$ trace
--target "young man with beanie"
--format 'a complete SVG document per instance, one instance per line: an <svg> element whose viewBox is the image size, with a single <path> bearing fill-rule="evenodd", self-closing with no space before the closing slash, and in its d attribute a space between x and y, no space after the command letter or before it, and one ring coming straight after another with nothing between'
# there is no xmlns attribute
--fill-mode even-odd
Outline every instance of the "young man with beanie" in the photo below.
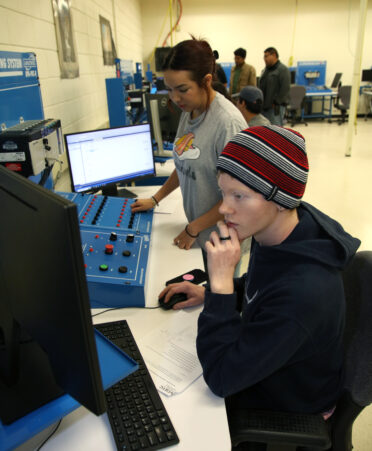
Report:
<svg viewBox="0 0 372 451"><path fill-rule="evenodd" d="M308 174L308 161L303 136L296 131L276 126L251 127L235 135L225 147L217 162L218 180L223 200L220 211L226 221L218 223L219 234L213 231L206 245L210 284L208 289L185 282L166 288L167 296L180 292L187 292L189 306L204 302L204 307L198 321L197 350L205 381L214 393L225 398L228 409L231 405L272 410L327 414L334 407L342 386L342 339L345 309L341 272L349 262L361 243L344 231L340 224L301 199L304 193ZM233 279L234 268L240 257L239 242L249 236L253 236L248 271L241 279Z"/></svg>
<svg viewBox="0 0 372 451"><path fill-rule="evenodd" d="M242 48L239 48L234 51L235 66L232 68L231 73L229 87L229 95L235 94L240 92L243 87L249 85L256 86L257 82L256 76L256 72L255 68L251 65L245 63L246 54L246 50Z"/></svg>
<svg viewBox="0 0 372 451"><path fill-rule="evenodd" d="M253 86L245 86L240 92L238 101L236 105L246 120L249 127L257 126L270 125L270 121L264 116L261 114L263 102L263 95L262 91L258 88Z"/></svg>

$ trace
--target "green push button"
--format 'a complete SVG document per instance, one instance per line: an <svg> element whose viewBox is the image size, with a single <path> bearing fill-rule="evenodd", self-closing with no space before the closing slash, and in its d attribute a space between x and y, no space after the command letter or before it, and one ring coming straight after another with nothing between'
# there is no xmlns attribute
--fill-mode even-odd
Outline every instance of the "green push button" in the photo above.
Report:
<svg viewBox="0 0 372 451"><path fill-rule="evenodd" d="M104 264L101 264L99 267L100 270L103 271L107 271L108 269L108 265Z"/></svg>

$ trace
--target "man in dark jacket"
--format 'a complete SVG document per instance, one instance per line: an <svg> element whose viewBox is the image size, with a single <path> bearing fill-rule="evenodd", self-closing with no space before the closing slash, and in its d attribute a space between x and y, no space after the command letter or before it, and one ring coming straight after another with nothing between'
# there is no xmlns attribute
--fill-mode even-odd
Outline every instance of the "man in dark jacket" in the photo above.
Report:
<svg viewBox="0 0 372 451"><path fill-rule="evenodd" d="M217 63L217 61L219 58L219 54L217 50L213 50L213 54L215 58L216 62L216 81L217 81L223 84L224 87L227 88L227 78L223 68L222 68L221 64Z"/></svg>
<svg viewBox="0 0 372 451"><path fill-rule="evenodd" d="M197 350L205 381L213 392L219 396L228 398L228 402L246 407L274 410L327 414L334 407L342 386L342 341L345 307L341 270L347 265L361 243L344 231L340 224L309 204L301 201L307 181L308 165L304 138L296 131L272 125L261 127L253 127L239 133L227 144L218 160L219 182L223 199L220 210L226 221L219 223L219 235L214 231L206 245L210 285L207 289L186 282L169 288L169 297L176 292L187 292L189 305L204 301L204 308L198 320ZM239 279L233 279L234 269L240 257L240 241L252 235L251 255L247 274Z"/></svg>
<svg viewBox="0 0 372 451"><path fill-rule="evenodd" d="M271 46L264 51L264 59L266 67L263 71L259 80L259 86L262 91L264 96L263 114L273 124L282 126L286 106L289 102L290 80L290 73L288 69L284 64L280 62L278 53L276 49Z"/></svg>

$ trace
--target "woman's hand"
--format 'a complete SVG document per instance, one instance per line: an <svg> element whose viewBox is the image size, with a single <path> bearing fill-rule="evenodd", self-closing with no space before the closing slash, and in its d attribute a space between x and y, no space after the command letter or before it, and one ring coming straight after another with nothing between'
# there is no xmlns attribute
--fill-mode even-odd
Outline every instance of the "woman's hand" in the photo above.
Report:
<svg viewBox="0 0 372 451"><path fill-rule="evenodd" d="M179 235L174 238L174 244L180 248L181 249L189 250L191 248L197 237L192 237L185 231L187 230L183 230Z"/></svg>
<svg viewBox="0 0 372 451"><path fill-rule="evenodd" d="M171 284L165 287L159 295L159 298L165 296L164 303L168 302L171 297L172 296L177 293L185 293L187 296L187 300L176 304L173 307L173 309L180 309L188 307L191 307L202 304L204 302L205 288L201 286L184 281L186 282Z"/></svg>
<svg viewBox="0 0 372 451"><path fill-rule="evenodd" d="M210 236L210 241L205 243L205 247L208 257L208 269L211 291L215 293L226 294L232 294L234 289L233 282L234 270L240 258L240 245L237 233L233 228L228 228L223 221L219 221L217 224L219 231L219 236L214 230Z"/></svg>
<svg viewBox="0 0 372 451"><path fill-rule="evenodd" d="M146 198L144 199L138 199L133 203L131 205L132 212L137 212L150 210L150 209L154 208L154 202L152 198Z"/></svg>

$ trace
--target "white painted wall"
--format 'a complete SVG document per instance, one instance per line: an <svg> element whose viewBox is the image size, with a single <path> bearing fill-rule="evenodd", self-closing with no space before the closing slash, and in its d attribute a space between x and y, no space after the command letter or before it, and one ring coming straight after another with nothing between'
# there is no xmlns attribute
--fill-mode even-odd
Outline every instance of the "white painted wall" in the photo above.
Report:
<svg viewBox="0 0 372 451"><path fill-rule="evenodd" d="M263 50L272 45L278 49L281 61L288 65L291 55L295 61L327 60L327 78L326 83L330 84L336 72L343 72L343 84L351 84L358 18L359 0L298 0L296 29L294 34L296 0L182 0L183 14L180 24L180 31L174 34L174 44L190 37L189 33L206 38L214 49L219 50L220 62L233 62L233 50L239 47L247 49L247 62L255 66L259 75L263 67ZM155 46L160 46L169 30L168 0L141 0L143 31L143 54L145 62L148 60ZM369 68L372 64L372 2L370 2L367 16L362 68ZM161 39L157 40L165 17L167 17ZM293 55L291 50L294 35Z"/></svg>
<svg viewBox="0 0 372 451"><path fill-rule="evenodd" d="M80 77L73 79L61 79L59 65L51 0L0 0L0 50L27 52L36 52L45 117L58 118L62 120L62 129L64 133L99 127L108 122L105 79L116 76L114 66L104 66L103 62L99 21L99 14L110 21L118 56L123 59L131 59L135 62L142 61L142 30L139 0L71 0L71 11L79 64Z"/></svg>

